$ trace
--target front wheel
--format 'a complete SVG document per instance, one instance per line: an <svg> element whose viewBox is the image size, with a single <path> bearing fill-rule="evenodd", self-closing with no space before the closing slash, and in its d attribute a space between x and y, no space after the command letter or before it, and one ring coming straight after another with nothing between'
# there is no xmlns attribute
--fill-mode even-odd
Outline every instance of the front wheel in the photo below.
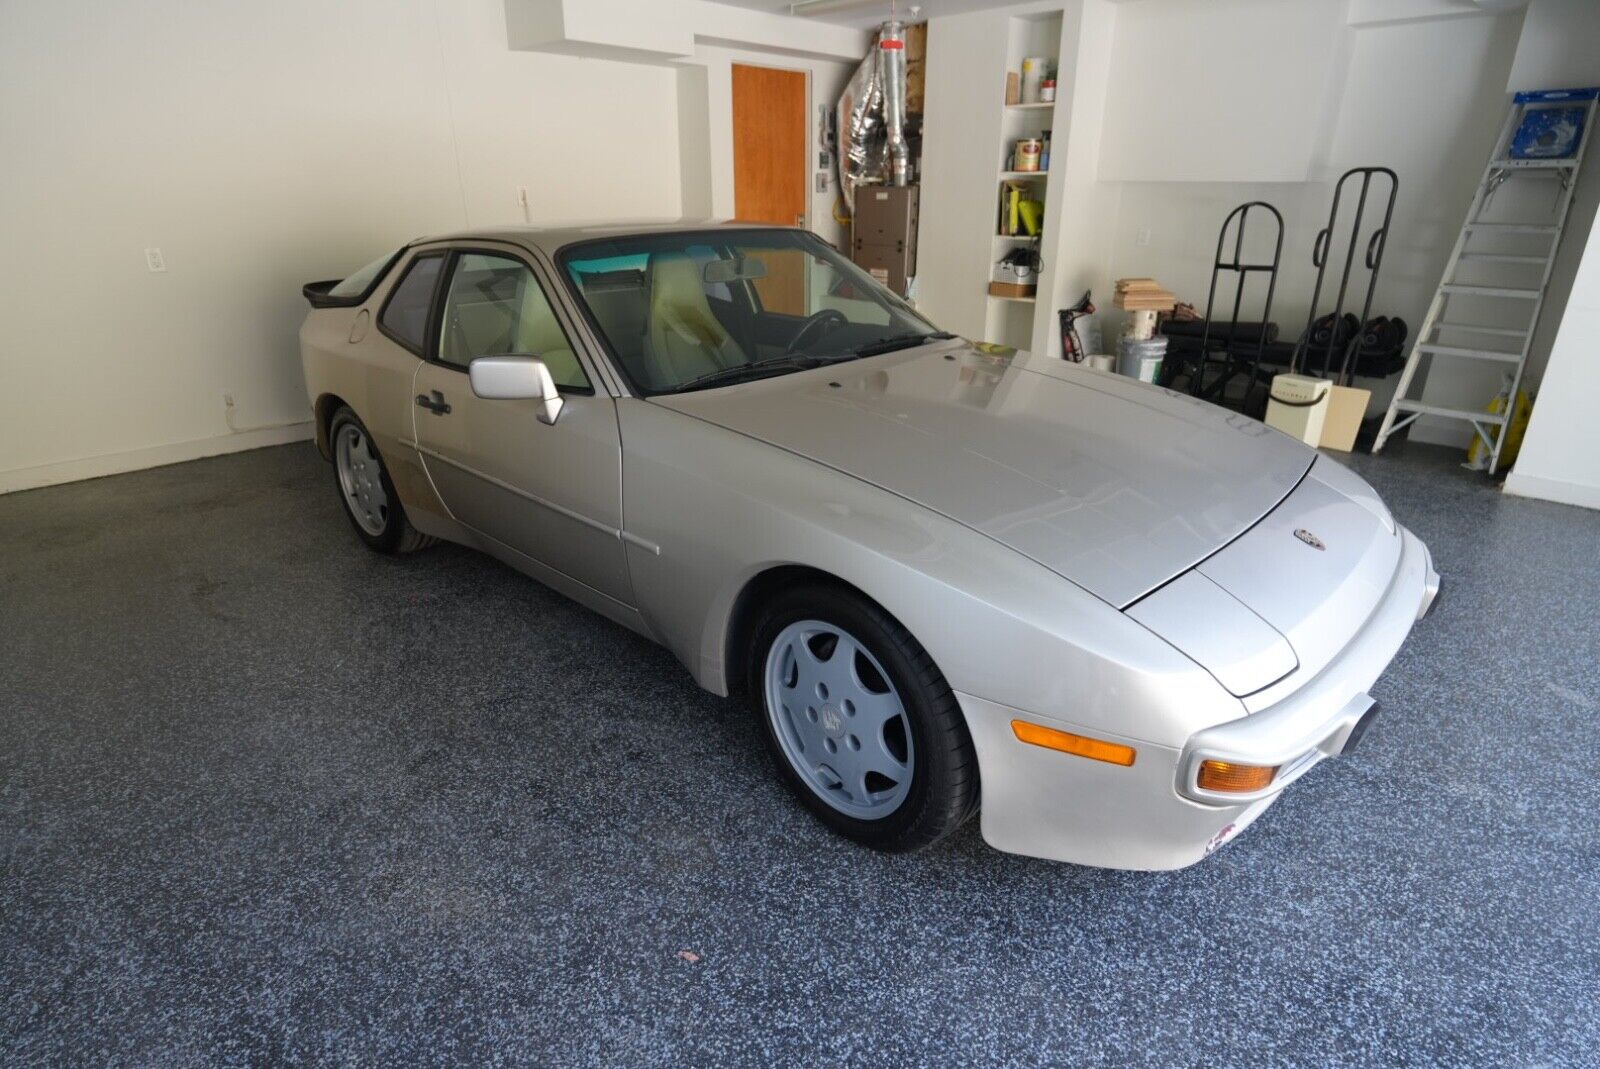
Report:
<svg viewBox="0 0 1600 1069"><path fill-rule="evenodd" d="M746 669L752 706L764 724L767 745L782 778L811 811L836 831L879 850L904 851L924 847L950 834L976 811L979 795L976 756L954 695L927 653L900 623L865 598L840 588L817 586L786 591L766 607L757 623Z"/></svg>

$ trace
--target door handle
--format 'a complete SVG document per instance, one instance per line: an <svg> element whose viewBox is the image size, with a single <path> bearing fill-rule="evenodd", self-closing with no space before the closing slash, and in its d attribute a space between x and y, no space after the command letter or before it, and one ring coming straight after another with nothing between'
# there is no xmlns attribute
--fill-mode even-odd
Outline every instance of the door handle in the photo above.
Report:
<svg viewBox="0 0 1600 1069"><path fill-rule="evenodd" d="M428 395L418 394L415 399L417 406L429 410L438 415L451 413L451 408L440 391L434 389L431 393L431 400Z"/></svg>

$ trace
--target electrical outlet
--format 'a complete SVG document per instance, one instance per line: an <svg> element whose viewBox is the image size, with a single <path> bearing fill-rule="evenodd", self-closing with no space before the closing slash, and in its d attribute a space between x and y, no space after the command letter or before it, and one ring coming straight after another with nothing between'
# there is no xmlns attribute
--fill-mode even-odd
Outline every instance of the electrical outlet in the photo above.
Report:
<svg viewBox="0 0 1600 1069"><path fill-rule="evenodd" d="M1136 233L1135 244L1142 247L1151 245L1151 229L1147 228L1139 228Z"/></svg>
<svg viewBox="0 0 1600 1069"><path fill-rule="evenodd" d="M818 193L824 193L828 191L830 185L831 177L829 173L825 172L819 172L815 174L815 191Z"/></svg>
<svg viewBox="0 0 1600 1069"><path fill-rule="evenodd" d="M167 270L162 252L159 247L146 247L144 251L148 270L153 273L165 272Z"/></svg>

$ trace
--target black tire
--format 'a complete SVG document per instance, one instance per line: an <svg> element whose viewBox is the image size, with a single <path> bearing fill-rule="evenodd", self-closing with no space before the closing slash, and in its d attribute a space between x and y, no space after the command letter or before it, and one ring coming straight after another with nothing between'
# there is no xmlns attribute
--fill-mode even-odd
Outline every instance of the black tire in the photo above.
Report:
<svg viewBox="0 0 1600 1069"><path fill-rule="evenodd" d="M886 853L922 849L953 833L977 811L980 797L977 759L956 698L932 659L905 627L877 605L842 586L814 585L785 590L760 609L744 669L751 708L760 721L768 750L780 777L815 816L840 834ZM811 618L839 627L857 640L882 666L901 699L914 743L911 789L896 809L879 819L861 819L841 812L820 797L790 763L767 709L765 667L773 643L790 623Z"/></svg>
<svg viewBox="0 0 1600 1069"><path fill-rule="evenodd" d="M359 430L378 465L381 485L387 500L385 522L381 531L375 534L366 530L356 516L342 486L336 454L334 465L334 488L341 505L357 536L370 548L378 552L392 555L412 552L432 546L438 539L423 534L411 525L391 480L385 464L370 433L362 422L348 406L341 406L334 414L329 425L328 440L331 450L336 450L341 428L348 424Z"/></svg>

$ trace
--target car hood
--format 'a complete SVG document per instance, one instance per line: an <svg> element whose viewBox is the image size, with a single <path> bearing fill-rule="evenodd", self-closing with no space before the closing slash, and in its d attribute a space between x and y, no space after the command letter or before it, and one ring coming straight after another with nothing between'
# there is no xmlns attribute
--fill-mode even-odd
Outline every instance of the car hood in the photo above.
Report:
<svg viewBox="0 0 1600 1069"><path fill-rule="evenodd" d="M658 403L834 468L981 531L1121 609L1239 537L1288 495L1316 458L1313 450L1255 421L1174 392L1059 361L1032 360L990 347L951 342L718 389L652 398Z"/></svg>

